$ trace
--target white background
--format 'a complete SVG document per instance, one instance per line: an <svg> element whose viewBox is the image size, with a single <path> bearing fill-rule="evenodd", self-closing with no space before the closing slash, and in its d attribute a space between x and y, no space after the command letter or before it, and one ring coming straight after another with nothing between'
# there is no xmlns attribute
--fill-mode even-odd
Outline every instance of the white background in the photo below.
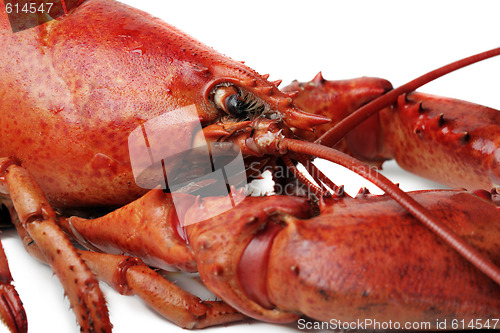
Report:
<svg viewBox="0 0 500 333"><path fill-rule="evenodd" d="M262 74L270 73L272 80L283 79L285 84L293 79L310 80L321 69L326 79L344 79L362 76L376 76L388 79L396 86L439 66L466 56L499 46L500 32L499 12L493 1L472 2L468 1L426 1L412 2L390 1L307 1L247 1L177 1L129 0L124 2L158 16L225 54L237 60L242 60ZM2 236L13 274L28 315L30 332L78 332L74 316L69 310L69 305L57 280L49 268L28 257L14 232L6 231ZM499 108L500 58L490 60L450 75L424 87L421 91L464 99ZM153 313L136 297L122 297L107 287L103 287L108 301L115 332L161 331L176 332L182 330ZM282 326L249 322L208 329L207 332L252 332L258 328L276 332L297 332L296 325ZM407 190L438 186L406 175L392 163L385 172ZM335 173L336 183L353 183L347 190L355 194L361 184L358 179ZM7 331L0 323L0 332Z"/></svg>

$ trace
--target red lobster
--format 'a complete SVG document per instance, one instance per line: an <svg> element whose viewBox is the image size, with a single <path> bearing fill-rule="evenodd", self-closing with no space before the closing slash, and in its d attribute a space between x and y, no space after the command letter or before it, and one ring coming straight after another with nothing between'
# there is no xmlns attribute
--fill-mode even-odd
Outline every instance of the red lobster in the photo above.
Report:
<svg viewBox="0 0 500 333"><path fill-rule="evenodd" d="M22 222L18 224L20 234L24 236L29 251L43 260L49 260L64 284L75 281L67 276L67 266L72 272L76 267L85 270L78 262L78 254L74 252L75 266L67 263L71 252L65 252L64 258L60 261L56 258L60 253L57 248L50 249L51 244L36 238L44 234L45 227L62 240L55 245L64 243L64 236L57 232L52 222L58 221L69 233L75 233L79 236L84 235L85 228L90 228L94 224L76 218L66 220L55 215L48 206L52 205L60 208L73 205L88 205L100 203L111 204L122 204L132 200L144 191L126 181L131 176L129 170L122 179L123 166L128 157L124 152L125 146L110 146L101 139L103 135L117 143L124 142L120 138L126 137L138 122L145 121L143 112L152 110L152 106L158 107L157 103L165 103L159 107L168 109L184 105L188 102L201 103L205 113L201 123L206 126L204 131L207 137L216 137L239 142L244 153L256 155L281 153L286 150L283 143L288 142L288 149L293 150L298 154L305 153L332 159L336 153L330 150L283 140L294 135L286 128L293 127L308 129L324 122L325 118L309 116L294 108L287 96L278 91L276 87L267 81L267 77L261 77L244 66L231 62L189 39L185 39L183 34L148 17L108 1L88 1L71 14L59 20L37 28L30 32L20 33L14 37L5 33L1 36L8 46L19 42L24 46L18 49L19 58L27 58L22 54L36 55L41 62L7 63L3 76L8 83L16 73L23 73L22 77L17 77L13 84L5 88L2 103L14 111L3 108L2 139L4 140L0 145L3 154L7 156L14 155L22 160L23 166L36 176L34 182L13 159L2 160L2 170L5 186L9 191L10 197L16 206L14 212L9 199L5 198L5 204L11 208L11 217L14 221L17 214ZM166 262L188 270L193 270L196 263L204 280L223 299L243 312L257 318L274 321L292 320L296 318L296 313L300 312L321 320L330 319L334 286L328 283L324 288L316 284L311 291L305 290L303 295L313 295L316 291L320 296L316 305L302 299L292 302L289 293L285 291L285 299L278 293L271 293L262 287L264 274L257 278L248 280L246 284L242 283L244 290L233 284L242 281L253 273L244 271L252 266L244 264L260 256L258 262L262 263L268 258L284 264L284 269L298 277L304 275L304 266L290 265L276 256L284 251L274 253L274 247L286 241L280 239L287 236L289 230L308 227L296 218L311 218L315 213L310 211L308 201L298 198L277 197L270 199L245 199L241 206L215 218L224 222L206 222L193 224L186 228L187 237L192 245L188 247L176 243L176 249L184 253L184 257L167 258ZM148 53L155 49L155 37L165 36L167 30L169 35L177 35L178 39L173 41L187 47L171 48L174 57L165 59L176 62L182 59L200 60L192 70L193 74L176 77L165 90L167 97L182 86L185 90L180 94L174 94L175 98L166 98L162 95L156 95L145 86L143 92L152 102L148 105L148 99L142 101L143 104L133 105L141 112L132 114L132 118L120 117L115 118L115 113L109 113L107 108L111 107L120 113L130 111L126 98L132 94L126 89L137 89L136 86L124 84L123 77L128 78L148 70L155 78L155 71L159 68L151 65L145 66L139 62L151 60ZM65 50L76 51L75 57L65 58L66 62L48 66L44 73L50 75L52 69L56 68L66 73L62 76L71 82L70 86L78 92L73 98L74 106L82 105L77 119L70 119L72 104L64 104L64 99L55 102L45 95L53 89L64 91L65 87L57 79L54 83L48 75L51 86L42 91L36 90L38 95L35 110L48 110L51 115L68 117L65 125L61 128L53 124L51 116L38 122L21 122L21 117L12 122L10 115L14 115L33 110L29 103L35 91L29 89L27 94L20 94L24 88L15 85L22 81L24 87L40 87L40 78L30 77L27 67L43 65L49 49L49 56L60 55L68 55ZM248 108L260 108L262 105L249 104L237 89L240 84L267 104L283 113L284 124L274 117L254 120L252 133L245 131L245 127L231 128L230 119L223 118L223 123L213 124L219 117L220 113L224 111L234 116L243 105ZM109 64L110 75L119 75L113 83L122 84L120 89L112 89L104 84L108 79L105 72L93 71L103 66L77 57L80 51L93 52L97 55L104 51L104 56L108 50L94 46L109 43L109 36L121 37L119 50L126 49L131 61L140 63L139 69L134 67L122 68L128 64L115 63ZM492 296L498 295L498 286L476 271L465 277L475 280L476 284L484 286L484 300L476 295L476 307L472 309L450 308L466 313L470 316L493 316L494 314L486 312L499 307ZM472 207L480 207L479 211L485 215L477 221L463 221L464 224L474 222L478 224L498 220L498 212L493 203L480 200L466 194L458 193L432 193L433 198L442 197L442 202L454 202L451 198L462 197L465 202L476 201ZM238 234L228 243L219 243L207 244L203 239L215 231L203 231L203 228L214 229L214 225L219 225L225 230L241 230L241 221L252 221L251 232ZM239 244L234 250L244 254L241 260L223 261L231 265L226 267L217 263L208 265L204 250L208 245L226 252L231 248L231 244ZM101 322L92 322L98 317L102 317L102 312L91 320L87 320L87 311L79 301L81 297L72 293L72 288L68 290L70 301L76 312L82 314L78 316L83 329L91 323L106 329L110 327L103 317ZM331 199L323 199L320 208L320 215L309 220L310 224L316 224L321 227L329 214L343 214L335 210L330 212L332 203L350 206L350 200L342 197L335 197ZM473 239L468 241L488 254L494 262L499 262L494 250L499 246L494 242L497 232L493 230L483 237L494 237L483 244L476 244ZM51 151L51 155L45 157L41 154L30 162L31 152L44 150L36 148L45 146L53 139L59 140L69 140L69 144L61 144L62 149ZM27 130L30 126L47 130L52 129L48 133L59 134L36 141L28 134L24 142L20 137L24 134L15 130L18 126L28 133L34 133ZM92 239L92 232L84 237L84 242L89 242L96 246L103 246L107 249L112 249L128 253L133 253L128 249L122 248L123 244L99 244L98 240ZM373 199L374 205L384 207L381 211L395 210L395 220L403 221L402 212L397 210L392 203L385 203L385 198ZM431 251L442 248L444 258L454 257L445 260L459 260L458 271L467 263L448 248L439 243ZM366 289L367 285L362 285L358 292L363 297L381 298L385 290L377 285L373 287L374 292ZM143 199L161 198L155 202L154 200L149 201L154 207L164 207L170 201L157 189ZM93 29L99 29L99 26L89 25L89 19L104 21L117 29L109 30L110 35ZM214 67L204 67L206 54L223 60L222 64ZM184 318L175 311L173 320L185 326L194 325L192 317ZM251 252L252 244L263 238L268 247L266 251ZM380 311L377 316L380 320L389 319L397 304ZM414 314L416 309L412 309L410 305L406 310L409 314L402 313L399 318L427 319ZM88 85L87 81L74 73L75 69L81 70L88 75L87 79L102 86ZM143 28L151 26L151 36L137 36L138 27ZM207 303L198 307L202 318L207 308L218 309L215 304ZM186 220L204 213L196 211L196 207L187 209ZM86 273L88 277L79 290L84 290L95 283L91 276ZM277 207L273 214L269 214L263 209L256 209L260 205L269 205ZM407 203L407 208L413 209L414 214L427 215L426 211ZM235 216L243 215L249 212L256 216L240 219L227 219L227 214ZM233 293L242 293L247 295L251 302L243 303L241 297L235 297ZM269 136L269 133L276 135L281 141L257 140ZM230 313L229 319L241 318L239 315L222 306L223 311ZM412 230L415 223L411 218L405 217L409 221L401 223ZM220 199L207 199L204 204L217 206ZM458 219L453 215L444 214L440 219L447 221ZM132 267L138 267L144 275L147 269L134 260ZM108 94L115 96L117 105L109 105ZM370 176L371 170L359 165L354 166ZM177 230L170 239L178 241L182 237ZM422 232L426 244L433 242L427 238L433 234ZM219 108L215 114L213 104L207 103L201 98L207 98ZM464 214L479 217L479 213L464 210ZM104 217L105 224L108 231L114 230L107 221L108 217ZM307 236L301 242L310 243L316 238ZM215 276L223 277L222 281L211 281L215 269ZM398 254L402 248L394 247L388 251ZM122 274L140 274L134 269L130 269ZM363 314L350 311L350 315L362 318ZM277 310L261 310L275 305L279 305ZM335 278L325 274L325 280L334 282ZM21 101L16 100L16 94L29 99ZM297 253L298 258L294 259L290 252L289 260L297 260L304 253ZM86 150L78 148L82 145L82 140L87 142ZM146 252L144 260L149 260L153 253ZM80 136L74 129L88 130ZM324 240L327 244L335 244L336 239ZM204 95L195 92L201 88L208 93ZM215 83L210 77L211 71L215 71ZM101 119L95 117L99 110L103 111ZM319 247L324 246L321 239L315 240ZM183 81L186 77L191 80L188 87ZM196 262L188 256L193 255L191 251L196 253ZM381 185L391 191L396 191L389 185ZM261 229L265 231L254 238L255 233ZM126 292L125 286L117 285L122 292ZM101 299L96 288L92 287L98 299ZM104 234L105 230L99 225L99 234ZM269 279L273 283L280 284L279 279ZM142 201L138 201L130 206L143 205ZM223 221L234 221L235 225L228 225ZM82 222L82 229L77 228L77 221ZM104 308L102 301L97 301L98 307ZM116 278L111 278L110 283L116 285ZM466 204L458 206L464 209L470 209ZM203 87L208 77L210 86ZM420 199L421 195L413 195L430 205L425 199ZM71 128L71 137L64 134ZM121 214L129 208L125 208L116 212ZM296 157L307 163L306 159L297 155ZM166 219L167 225L172 225L172 220ZM78 50L73 43L80 47L85 46L82 50ZM108 128L105 121L110 122L113 126ZM98 185L94 181L96 176L100 179ZM36 183L40 183L42 190L38 190ZM284 279L286 273L276 275ZM71 32L69 38L62 32ZM92 266L91 258L87 258L88 264ZM451 311L443 305L442 311ZM320 277L319 272L309 274ZM39 218L45 223L35 223ZM113 25L113 19L121 23ZM117 68L127 70L113 72ZM49 196L49 202L44 198L45 194ZM67 159L68 153L72 155L71 160ZM153 113L146 116L151 117L158 115ZM205 235L197 236L202 230ZM347 157L338 154L342 160ZM33 200L26 201L26 195ZM148 281L162 281L156 278ZM402 280L403 286L409 280ZM129 285L133 292L139 292ZM338 313L343 318L347 318L344 314ZM97 57L94 59L105 59L106 57ZM406 199L398 199L404 204ZM99 224L101 220L95 220L95 224ZM167 251L163 255L167 256L171 254ZM4 32L7 27L4 19ZM85 156L91 152L90 159ZM372 197L366 195L365 201ZM84 36L80 34L83 30L86 34ZM397 282L393 288L399 288ZM487 197L486 192L479 192ZM254 214L253 209L261 214ZM209 59L211 66L215 64ZM217 79L218 75L225 79ZM76 175L79 182L74 181ZM58 163L58 158L64 162ZM321 190L315 190L319 195ZM424 292L420 297L426 297ZM28 206L29 201L34 205ZM270 248L271 240L274 245ZM83 257L90 255L86 252ZM430 216L434 220L439 218ZM450 210L441 206L441 209ZM286 225L284 230L279 229ZM86 168L84 160L88 163ZM340 226L329 225L336 228ZM46 251L41 254L39 250ZM205 324L215 323L209 321ZM73 151L71 145L75 145ZM390 228L394 224L389 223ZM271 226L277 225L277 229ZM365 265L363 269L369 269ZM229 271L229 277L225 272ZM279 311L285 311L284 315ZM166 75L162 77L173 77ZM409 268L398 268L404 270ZM34 38L29 34L34 34Z"/></svg>

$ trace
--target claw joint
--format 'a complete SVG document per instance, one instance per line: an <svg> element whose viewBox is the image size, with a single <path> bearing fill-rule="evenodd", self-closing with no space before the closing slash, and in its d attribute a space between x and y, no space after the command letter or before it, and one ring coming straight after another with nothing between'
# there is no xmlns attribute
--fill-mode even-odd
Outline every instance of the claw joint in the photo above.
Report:
<svg viewBox="0 0 500 333"><path fill-rule="evenodd" d="M120 262L117 268L113 277L113 288L117 291L122 295L131 295L134 293L130 289L128 285L127 276L127 270L134 266L145 266L143 262L138 258L132 257L128 257Z"/></svg>

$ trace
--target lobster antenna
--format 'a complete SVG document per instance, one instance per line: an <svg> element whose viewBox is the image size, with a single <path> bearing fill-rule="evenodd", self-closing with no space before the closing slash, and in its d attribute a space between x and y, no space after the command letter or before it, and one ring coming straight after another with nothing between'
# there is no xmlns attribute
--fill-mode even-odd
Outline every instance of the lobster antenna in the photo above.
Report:
<svg viewBox="0 0 500 333"><path fill-rule="evenodd" d="M457 235L454 231L430 214L428 210L384 176L374 169L367 165L341 152L325 146L293 139L286 138L281 141L281 147L297 153L309 155L325 159L343 166L352 171L362 176L377 186L397 202L416 218L420 221L447 244L454 249L469 262L499 285L500 285L500 268Z"/></svg>
<svg viewBox="0 0 500 333"><path fill-rule="evenodd" d="M288 156L282 156L283 161L288 169L297 179L308 187L315 195L320 196L324 193L325 193L326 189L317 186L304 176L296 167ZM322 183L317 182L320 184Z"/></svg>
<svg viewBox="0 0 500 333"><path fill-rule="evenodd" d="M362 122L380 110L395 103L399 95L409 93L426 84L434 80L447 74L472 64L500 55L500 48L495 48L457 61L444 66L427 73L401 86L390 91L361 107L338 123L326 132L314 142L325 146L332 147L352 130Z"/></svg>

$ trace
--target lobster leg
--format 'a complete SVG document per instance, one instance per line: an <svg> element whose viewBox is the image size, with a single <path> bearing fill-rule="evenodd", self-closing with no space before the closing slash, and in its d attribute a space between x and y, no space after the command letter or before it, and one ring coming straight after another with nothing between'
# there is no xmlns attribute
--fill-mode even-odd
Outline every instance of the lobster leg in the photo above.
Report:
<svg viewBox="0 0 500 333"><path fill-rule="evenodd" d="M27 327L28 327L26 314L21 300L14 286L6 255L0 240L0 320L8 327L11 332L27 332ZM11 216L12 216L13 208L11 202L6 200L2 200L2 196L0 193L0 225L10 225L12 221Z"/></svg>
<svg viewBox="0 0 500 333"><path fill-rule="evenodd" d="M114 255L85 251L79 251L82 257L99 279L111 286L122 295L138 295L149 305L166 318L183 328L201 328L223 324L241 320L247 317L238 312L222 301L204 301L177 286L147 266L138 258L120 255Z"/></svg>
<svg viewBox="0 0 500 333"><path fill-rule="evenodd" d="M1 242L0 245L0 318L12 332L27 332L27 325L26 314L24 308L17 292L12 284L13 280L11 275L6 257Z"/></svg>
<svg viewBox="0 0 500 333"><path fill-rule="evenodd" d="M42 254L60 280L67 294L72 308L83 331L88 332L94 331L111 332L111 326L105 301L96 279L80 257L76 250L56 222L56 216L42 191L26 170L21 167L19 162L12 158L1 158L0 163L0 180L8 190L15 210L19 219L20 225L24 228L40 249Z"/></svg>
<svg viewBox="0 0 500 333"><path fill-rule="evenodd" d="M187 245L174 237L177 232L172 229L170 221L176 222L175 213L168 196L160 190L152 190L143 197L101 218L90 220L79 218L60 219L61 226L86 246L101 247L98 240L113 243L120 249L113 249L110 243L105 250L115 252L126 252L141 255L154 265L163 260L173 265L175 259L180 267L193 272L190 253L185 251ZM134 257L86 251L79 251L81 257L96 276L123 295L137 295L163 316L183 328L200 328L242 320L244 316L222 301L203 301L172 283L143 263L141 259ZM21 229L19 232L29 253L40 259L39 249ZM142 242L141 234L146 237L159 236L154 241ZM184 259L188 263L181 263ZM159 258L151 259L157 255Z"/></svg>
<svg viewBox="0 0 500 333"><path fill-rule="evenodd" d="M247 318L222 301L204 301L180 288L143 263L139 258L121 255L115 255L81 250L77 251L86 264L99 280L103 281L122 295L136 295L140 297L150 306L167 319L184 328L201 328L223 324L241 320ZM18 232L27 251L42 262L46 261L37 245L23 228L18 225Z"/></svg>

